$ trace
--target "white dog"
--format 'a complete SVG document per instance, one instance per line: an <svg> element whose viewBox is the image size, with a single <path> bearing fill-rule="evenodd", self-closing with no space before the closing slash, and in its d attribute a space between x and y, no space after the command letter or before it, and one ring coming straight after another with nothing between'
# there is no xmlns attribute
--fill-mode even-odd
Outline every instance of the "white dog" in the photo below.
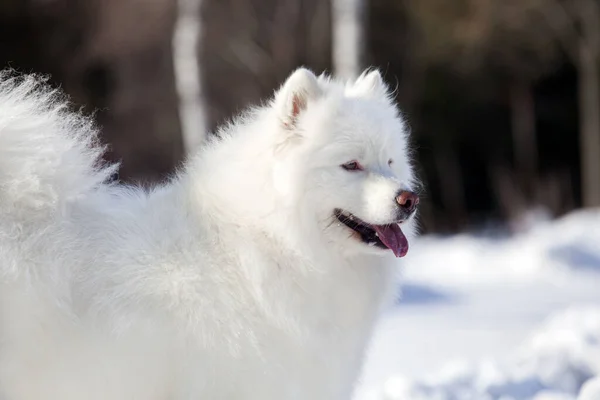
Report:
<svg viewBox="0 0 600 400"><path fill-rule="evenodd" d="M379 310L394 292L394 259L407 253L418 198L411 190L413 175L407 152L407 131L377 70L364 73L357 81L345 84L300 68L291 75L269 104L251 111L225 128L167 184L148 192L138 188L124 188L108 182L116 167L101 165L102 148L96 145L96 130L87 118L69 112L63 98L32 77L0 76L0 398L7 400L183 400L250 399L349 400L359 372L364 350Z"/></svg>

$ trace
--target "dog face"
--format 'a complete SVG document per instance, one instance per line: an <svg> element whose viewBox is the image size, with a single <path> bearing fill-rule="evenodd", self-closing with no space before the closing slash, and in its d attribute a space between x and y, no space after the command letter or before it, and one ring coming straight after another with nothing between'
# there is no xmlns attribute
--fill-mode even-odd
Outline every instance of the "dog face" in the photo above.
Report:
<svg viewBox="0 0 600 400"><path fill-rule="evenodd" d="M315 217L321 231L328 242L334 242L350 253L365 252L380 254L392 253L398 257L404 256L408 250L407 235L413 235L415 215L419 198L412 190L414 178L407 150L407 135L405 126L389 97L387 88L377 70L364 74L354 83L346 85L315 76L310 72L302 69L293 74L278 93L275 104L281 111L283 131L288 131L289 136L284 144L283 173L279 180L284 187L286 181L302 182L294 194Z"/></svg>

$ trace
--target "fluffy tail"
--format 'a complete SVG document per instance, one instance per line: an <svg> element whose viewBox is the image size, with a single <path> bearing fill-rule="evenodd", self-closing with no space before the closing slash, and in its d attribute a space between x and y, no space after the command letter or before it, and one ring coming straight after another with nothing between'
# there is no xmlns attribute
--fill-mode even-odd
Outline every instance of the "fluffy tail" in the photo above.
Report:
<svg viewBox="0 0 600 400"><path fill-rule="evenodd" d="M64 96L58 91L49 87L44 80L36 76L15 76L12 72L0 72L0 220L2 215L21 220L47 216L59 209L64 202L93 190L106 181L118 166L102 166L101 157L104 149L97 144L97 131L90 119L69 111L69 105Z"/></svg>

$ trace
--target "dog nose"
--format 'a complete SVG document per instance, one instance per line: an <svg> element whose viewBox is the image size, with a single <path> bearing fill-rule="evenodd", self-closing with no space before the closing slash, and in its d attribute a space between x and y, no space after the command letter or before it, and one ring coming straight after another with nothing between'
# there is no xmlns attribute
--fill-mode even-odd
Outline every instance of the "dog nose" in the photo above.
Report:
<svg viewBox="0 0 600 400"><path fill-rule="evenodd" d="M419 199L418 195L412 192L408 191L401 191L396 198L396 201L401 208L405 213L410 214L414 212L416 208L419 203Z"/></svg>

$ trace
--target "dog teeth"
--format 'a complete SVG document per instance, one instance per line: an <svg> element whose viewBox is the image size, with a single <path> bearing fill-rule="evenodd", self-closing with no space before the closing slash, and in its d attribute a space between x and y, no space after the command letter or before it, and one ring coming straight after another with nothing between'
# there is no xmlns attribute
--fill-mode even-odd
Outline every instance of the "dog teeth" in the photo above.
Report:
<svg viewBox="0 0 600 400"><path fill-rule="evenodd" d="M379 238L379 236L377 232L376 231L375 236Z"/></svg>

